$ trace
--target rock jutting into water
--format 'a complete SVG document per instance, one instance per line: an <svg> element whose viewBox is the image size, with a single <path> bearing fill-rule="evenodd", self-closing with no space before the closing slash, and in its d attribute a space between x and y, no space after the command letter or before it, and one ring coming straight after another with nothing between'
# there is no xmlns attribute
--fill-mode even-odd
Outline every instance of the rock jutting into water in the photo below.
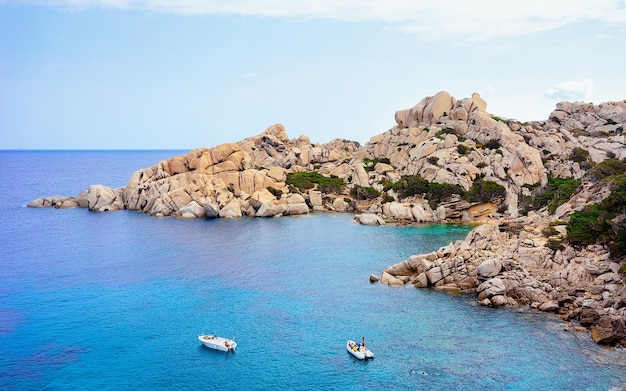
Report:
<svg viewBox="0 0 626 391"><path fill-rule="evenodd" d="M609 240L594 242L576 241L568 229L571 217L611 198L624 180L622 162L626 157L626 101L600 103L560 102L546 120L524 123L488 114L486 102L477 94L459 101L444 90L408 109L396 111L394 127L363 144L338 138L325 144L314 144L304 135L290 141L282 124L273 125L257 136L211 148L196 149L135 172L126 186L116 189L94 184L76 196L43 197L28 203L28 207L85 207L92 211L133 210L159 217L208 218L269 217L306 214L312 211L354 212L359 224L446 222L460 221L480 223L465 239L428 254L413 256L382 271L381 277L371 276L369 280L391 285L412 285L449 291L476 292L480 304L488 306L525 305L544 311L557 312L565 321L575 321L589 330L596 343L626 345L626 291L624 287L624 254ZM616 202L607 223L619 238L626 223L626 213Z"/></svg>

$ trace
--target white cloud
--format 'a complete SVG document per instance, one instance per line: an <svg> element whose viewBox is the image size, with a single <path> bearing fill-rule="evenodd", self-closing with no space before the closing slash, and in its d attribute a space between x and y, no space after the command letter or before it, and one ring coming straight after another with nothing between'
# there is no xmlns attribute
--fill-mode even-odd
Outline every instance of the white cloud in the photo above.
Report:
<svg viewBox="0 0 626 391"><path fill-rule="evenodd" d="M146 10L178 14L223 14L280 18L324 19L353 22L378 22L401 31L418 34L426 39L437 40L452 37L467 40L478 40L499 37L532 34L586 21L592 21L604 24L626 24L626 1L622 0L534 0L475 0L470 2L466 0L428 1L408 0L212 0L5 0L5 3L55 6L74 9L83 9L95 7Z"/></svg>
<svg viewBox="0 0 626 391"><path fill-rule="evenodd" d="M490 85L485 88L479 91L479 94L482 95L492 95L496 93L496 88L491 85Z"/></svg>
<svg viewBox="0 0 626 391"><path fill-rule="evenodd" d="M594 81L588 79L582 79L580 80L575 80L567 81L557 84L556 86L545 91L544 96L549 99L570 100L580 100L591 101L595 91Z"/></svg>
<svg viewBox="0 0 626 391"><path fill-rule="evenodd" d="M610 40L615 38L611 35L603 34L597 34L592 37L592 38L598 40Z"/></svg>

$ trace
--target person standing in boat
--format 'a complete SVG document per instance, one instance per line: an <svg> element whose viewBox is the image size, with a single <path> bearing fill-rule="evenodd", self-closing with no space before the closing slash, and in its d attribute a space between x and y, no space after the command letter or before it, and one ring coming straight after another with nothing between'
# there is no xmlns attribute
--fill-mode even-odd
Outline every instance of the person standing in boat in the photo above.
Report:
<svg viewBox="0 0 626 391"><path fill-rule="evenodd" d="M363 336L362 339L362 340L359 346L359 350L366 350L365 341Z"/></svg>

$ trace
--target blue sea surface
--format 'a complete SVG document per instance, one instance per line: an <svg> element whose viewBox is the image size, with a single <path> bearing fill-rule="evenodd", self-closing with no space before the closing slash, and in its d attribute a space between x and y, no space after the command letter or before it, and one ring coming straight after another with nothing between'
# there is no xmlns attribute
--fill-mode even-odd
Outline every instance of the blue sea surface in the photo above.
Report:
<svg viewBox="0 0 626 391"><path fill-rule="evenodd" d="M523 309L478 307L473 295L452 295L432 290L369 284L368 276L413 254L429 252L465 236L471 227L459 225L391 226L372 227L353 224L351 214L314 214L302 217L222 219L159 219L131 211L95 213L79 208L65 210L25 208L26 203L41 196L76 195L91 184L124 187L133 172L185 151L0 151L0 235L0 390L195 390L200 389L261 390L626 390L626 350L596 346L587 333L563 332L563 323L554 315ZM203 347L196 337L203 333L214 333L237 340L237 353L218 352ZM377 358L363 362L356 360L345 349L346 339L365 339Z"/></svg>

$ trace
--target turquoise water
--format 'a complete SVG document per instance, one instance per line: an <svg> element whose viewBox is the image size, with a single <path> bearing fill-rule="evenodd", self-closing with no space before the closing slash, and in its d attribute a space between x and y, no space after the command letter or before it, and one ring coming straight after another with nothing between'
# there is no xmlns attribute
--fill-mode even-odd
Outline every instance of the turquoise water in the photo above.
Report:
<svg viewBox="0 0 626 391"><path fill-rule="evenodd" d="M6 186L0 197L0 257L0 390L156 389L309 390L361 389L465 390L621 390L626 382L626 352L594 345L587 334L566 333L557 317L527 310L481 308L475 305L475 298L407 287L393 288L368 282L369 275L414 253L429 252L465 235L469 227L436 225L420 227L369 227L356 225L349 214L327 214L273 219L203 220L158 219L134 212L91 213L83 209L60 210L23 208L28 201L43 195L76 194L90 184L101 183L115 187L124 185L132 172L178 152L0 152L0 179ZM203 348L197 339L199 333L216 333L237 340L237 353L227 354ZM345 340L364 337L377 358L362 363L345 352Z"/></svg>

